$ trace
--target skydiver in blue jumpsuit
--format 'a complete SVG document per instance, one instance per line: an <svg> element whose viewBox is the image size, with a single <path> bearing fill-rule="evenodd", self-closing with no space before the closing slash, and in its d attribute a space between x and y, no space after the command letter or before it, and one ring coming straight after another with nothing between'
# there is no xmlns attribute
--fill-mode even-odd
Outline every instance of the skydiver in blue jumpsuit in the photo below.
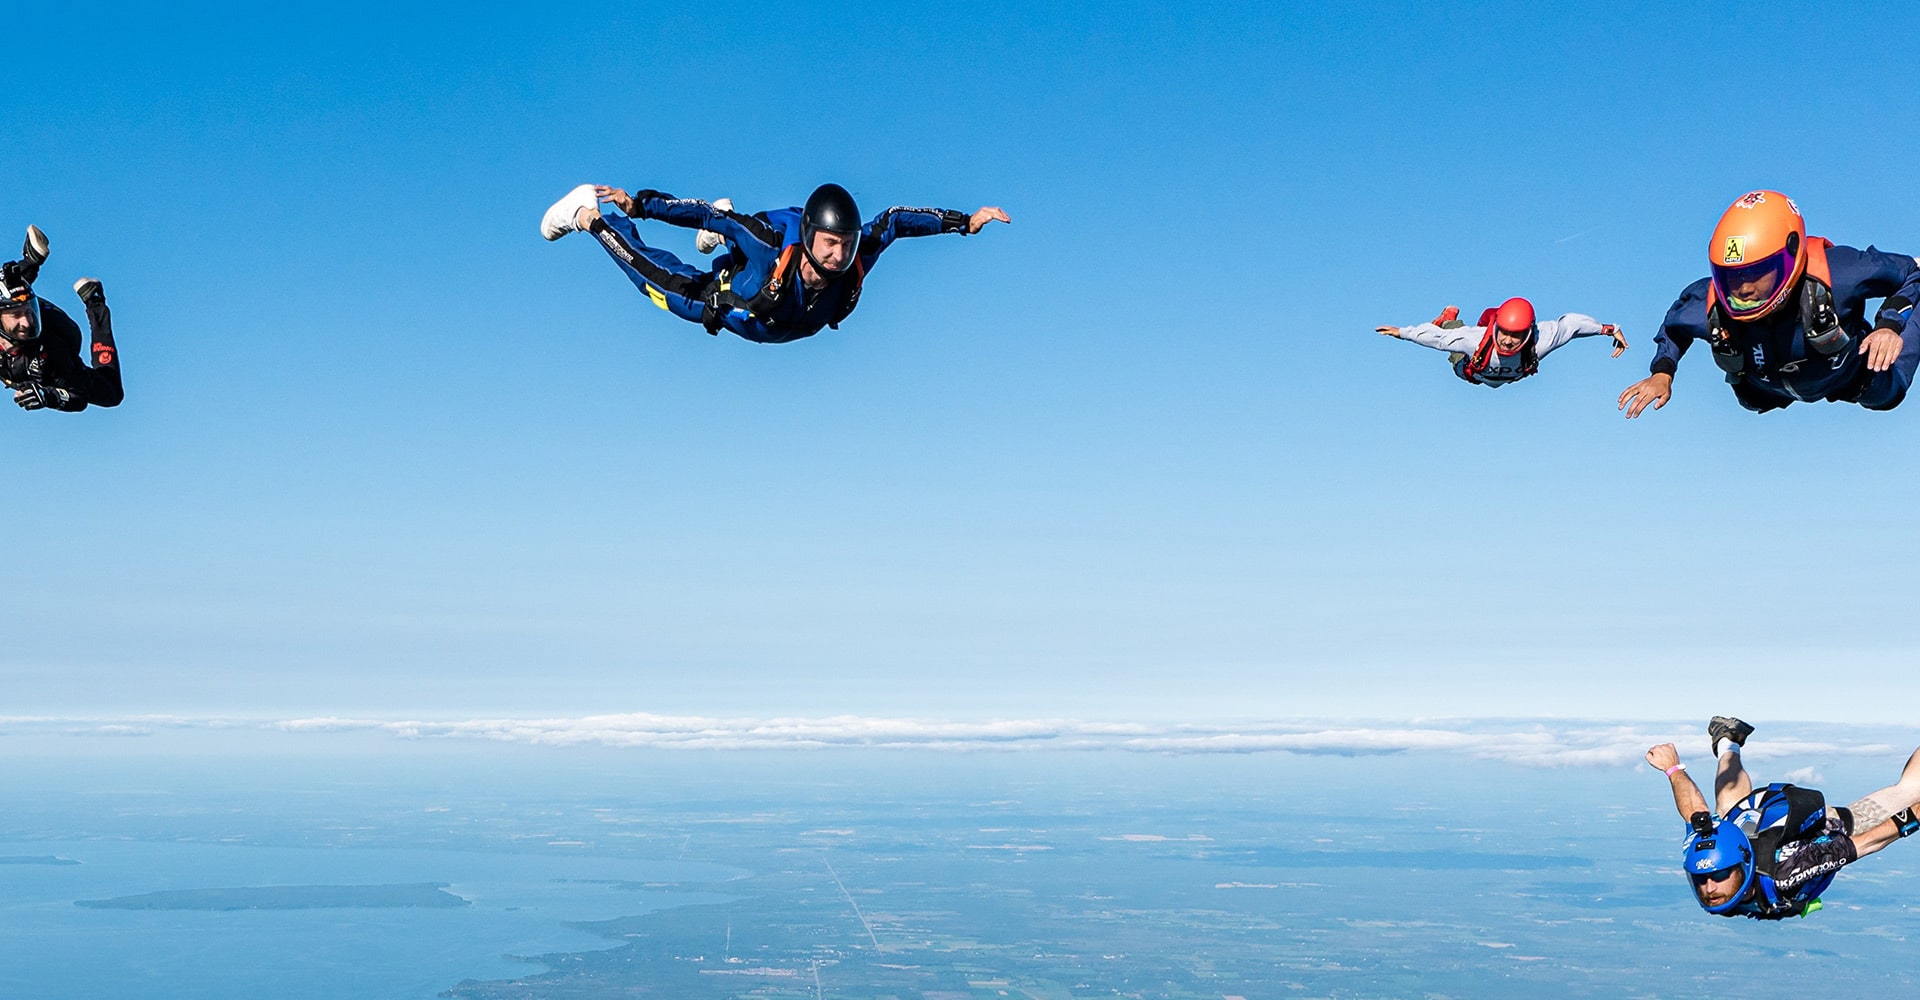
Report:
<svg viewBox="0 0 1920 1000"><path fill-rule="evenodd" d="M1904 399L1920 364L1920 327L1915 326L1912 307L1920 298L1920 263L1910 256L1842 246L1808 235L1796 205L1779 192L1754 191L1737 200L1724 215L1712 241L1711 275L1687 286L1664 318L1649 376L1624 390L1617 402L1630 419L1667 402L1680 358L1696 340L1706 342L1742 407L1761 413L1806 401L1852 402L1873 410L1891 410ZM1874 299L1884 300L1870 318L1865 307Z"/></svg>
<svg viewBox="0 0 1920 1000"><path fill-rule="evenodd" d="M852 196L836 184L818 188L804 206L746 215L699 200L681 199L647 189L632 195L616 187L581 185L550 207L542 220L542 236L551 241L576 230L591 233L633 282L658 306L717 334L721 328L758 343L787 343L838 325L857 306L864 276L895 239L946 233L974 234L991 221L1011 222L1005 211L989 206L970 215L952 210L894 207L862 225ZM643 243L635 219L651 219L714 233L723 238L728 252L708 271L688 264L669 252ZM608 203L622 214L602 214L600 202Z"/></svg>

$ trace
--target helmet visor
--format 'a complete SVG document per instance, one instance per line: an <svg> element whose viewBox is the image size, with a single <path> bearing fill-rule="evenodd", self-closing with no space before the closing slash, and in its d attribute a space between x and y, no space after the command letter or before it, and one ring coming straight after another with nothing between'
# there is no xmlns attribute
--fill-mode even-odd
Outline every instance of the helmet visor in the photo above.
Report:
<svg viewBox="0 0 1920 1000"><path fill-rule="evenodd" d="M1702 906L1715 910L1733 906L1744 893L1746 878L1744 865L1736 865L1731 867L1709 872L1689 872L1692 887L1698 901Z"/></svg>
<svg viewBox="0 0 1920 1000"><path fill-rule="evenodd" d="M1714 265L1713 277L1719 296L1730 314L1737 319L1755 318L1771 311L1785 299L1789 291L1788 280L1794 270L1796 259L1793 253L1785 250L1751 264Z"/></svg>
<svg viewBox="0 0 1920 1000"><path fill-rule="evenodd" d="M41 332L41 311L38 296L28 295L24 298L0 300L0 335L10 341L19 342L37 339Z"/></svg>
<svg viewBox="0 0 1920 1000"><path fill-rule="evenodd" d="M807 255L820 270L831 273L845 272L853 266L860 243L860 231L843 232L811 227L805 234L805 248Z"/></svg>

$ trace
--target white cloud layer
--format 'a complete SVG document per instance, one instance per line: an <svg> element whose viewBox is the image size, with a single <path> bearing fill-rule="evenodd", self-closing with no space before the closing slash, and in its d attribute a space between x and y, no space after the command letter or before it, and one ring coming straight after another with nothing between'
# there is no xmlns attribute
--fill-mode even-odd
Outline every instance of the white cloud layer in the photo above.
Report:
<svg viewBox="0 0 1920 1000"><path fill-rule="evenodd" d="M1296 720L1180 724L1037 719L965 721L850 716L762 718L726 718L632 713L576 717L449 720L392 720L322 717L263 721L169 716L99 719L0 716L0 735L57 732L79 735L123 736L196 729L251 730L288 734L370 733L410 740L475 740L542 746L592 745L644 749L908 748L953 751L1097 750L1165 754L1245 754L1278 752L1315 755L1448 754L1536 767L1617 766L1637 764L1650 744L1674 741L1688 757L1709 753L1698 725L1556 720L1424 720L1410 723L1332 724ZM1847 727L1769 724L1769 732L1748 751L1753 759L1888 755L1906 750L1912 737Z"/></svg>

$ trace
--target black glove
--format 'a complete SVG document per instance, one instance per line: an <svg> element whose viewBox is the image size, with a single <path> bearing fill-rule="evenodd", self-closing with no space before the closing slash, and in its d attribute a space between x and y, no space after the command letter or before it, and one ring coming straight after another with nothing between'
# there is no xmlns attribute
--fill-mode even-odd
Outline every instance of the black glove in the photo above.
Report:
<svg viewBox="0 0 1920 1000"><path fill-rule="evenodd" d="M45 408L68 409L74 398L74 394L68 390L47 387L36 382L27 384L15 392L14 401L24 410L32 411Z"/></svg>

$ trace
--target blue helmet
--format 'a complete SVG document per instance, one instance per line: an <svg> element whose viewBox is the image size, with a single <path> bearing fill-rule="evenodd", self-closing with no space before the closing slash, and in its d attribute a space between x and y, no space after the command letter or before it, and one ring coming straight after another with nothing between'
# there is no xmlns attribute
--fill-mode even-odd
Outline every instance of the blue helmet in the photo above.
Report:
<svg viewBox="0 0 1920 1000"><path fill-rule="evenodd" d="M1684 868L1694 882L1695 898L1707 912L1715 914L1727 913L1742 903L1753 883L1755 872L1754 848L1744 830L1729 818L1714 823L1706 813L1700 813L1693 819L1693 828L1684 847ZM1699 889L1704 877L1737 869L1741 870L1741 882L1738 890L1728 901L1717 906L1710 905L1700 896Z"/></svg>

